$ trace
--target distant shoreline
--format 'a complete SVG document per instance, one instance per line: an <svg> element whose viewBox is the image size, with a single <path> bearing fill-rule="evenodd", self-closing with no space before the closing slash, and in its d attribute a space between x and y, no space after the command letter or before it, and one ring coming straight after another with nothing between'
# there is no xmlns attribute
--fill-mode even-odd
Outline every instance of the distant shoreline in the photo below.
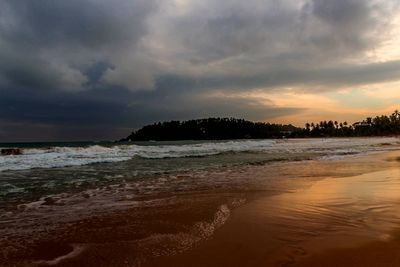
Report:
<svg viewBox="0 0 400 267"><path fill-rule="evenodd" d="M49 147L58 146L62 145L76 147L82 147L94 145L103 145L107 146L129 144L133 143L137 143L166 142L166 143L173 142L201 142L224 141L232 141L255 140L261 140L265 139L269 140L296 139L328 139L365 138L396 138L400 137L400 134L395 134L391 135L367 136L334 136L312 137L304 137L266 138L246 138L224 139L188 139L166 140L142 140L138 141L134 140L128 141L129 140L105 141L55 141L21 142L0 142L0 147L5 148L12 148L16 147L23 148L33 148L39 145L45 145Z"/></svg>
<svg viewBox="0 0 400 267"><path fill-rule="evenodd" d="M254 122L242 119L230 118L209 118L181 121L174 121L160 122L145 126L133 132L128 136L118 141L167 141L190 140L221 140L244 139L270 139L293 138L318 138L341 137L390 137L400 135L400 113L396 110L389 116L384 115L373 118L369 117L362 121L351 124L330 120L317 123L306 123L304 128L298 127L291 124L274 124L262 122Z"/></svg>

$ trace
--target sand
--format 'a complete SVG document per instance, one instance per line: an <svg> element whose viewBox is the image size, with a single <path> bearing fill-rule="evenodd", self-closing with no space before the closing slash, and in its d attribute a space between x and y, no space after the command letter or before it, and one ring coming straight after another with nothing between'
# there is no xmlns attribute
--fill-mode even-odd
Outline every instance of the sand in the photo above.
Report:
<svg viewBox="0 0 400 267"><path fill-rule="evenodd" d="M400 222L400 179L400 172L397 168L357 176L341 178L327 178L312 184L309 188L287 193L257 199L237 209L225 226L220 229L212 238L191 250L176 256L156 259L146 266L336 266L400 266L397 254L400 244L396 230Z"/></svg>
<svg viewBox="0 0 400 267"><path fill-rule="evenodd" d="M398 253L400 246L400 171L397 152L392 152L359 157L353 157L330 161L314 161L271 164L267 166L253 166L240 173L244 177L256 177L257 183L239 184L234 187L183 193L159 197L159 205L137 207L121 212L93 217L63 226L32 243L29 249L17 251L2 265L7 266L215 266L400 266L400 257Z"/></svg>

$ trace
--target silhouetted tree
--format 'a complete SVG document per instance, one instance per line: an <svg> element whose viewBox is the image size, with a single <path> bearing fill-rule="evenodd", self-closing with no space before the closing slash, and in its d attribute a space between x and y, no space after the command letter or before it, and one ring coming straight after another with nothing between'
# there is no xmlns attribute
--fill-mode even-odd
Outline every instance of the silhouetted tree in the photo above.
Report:
<svg viewBox="0 0 400 267"><path fill-rule="evenodd" d="M252 122L241 119L229 118L209 118L207 119L191 120L182 122L178 121L163 122L145 126L139 130L135 131L124 140L140 141L149 140L210 140L233 139L244 139L249 138L253 139L268 138L279 138L283 136L287 136L296 131L300 131L303 129L291 125L287 125L264 123L259 122L257 123Z"/></svg>
<svg viewBox="0 0 400 267"><path fill-rule="evenodd" d="M318 123L306 123L304 128L299 128L292 125L273 124L258 122L252 122L241 119L229 118L211 118L194 120L161 122L145 126L134 132L123 140L141 141L146 140L197 140L244 139L248 138L255 139L265 138L296 137L341 137L364 136L373 136L396 135L400 134L400 112L396 110L389 116L384 115L373 117L368 117L364 120L349 126L348 122L328 121L321 121Z"/></svg>

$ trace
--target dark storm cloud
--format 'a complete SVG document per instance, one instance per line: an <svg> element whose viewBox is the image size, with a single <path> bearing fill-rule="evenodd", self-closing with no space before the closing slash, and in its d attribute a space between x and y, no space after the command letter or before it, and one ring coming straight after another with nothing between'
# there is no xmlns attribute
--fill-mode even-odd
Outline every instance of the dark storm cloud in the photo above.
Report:
<svg viewBox="0 0 400 267"><path fill-rule="evenodd" d="M100 93L94 94L88 91L73 93L58 92L56 93L51 92L44 94L40 92L31 92L28 90L9 90L11 91L1 92L5 95L0 99L0 116L11 121L18 121L32 123L42 123L58 125L83 125L89 122L93 125L104 124L114 126L115 116L119 116L123 111L123 106L124 102L120 98L124 96L124 92L118 92L118 98L111 99L112 93Z"/></svg>
<svg viewBox="0 0 400 267"><path fill-rule="evenodd" d="M137 42L147 31L145 25L146 19L151 12L156 8L155 1L133 0L134 1L119 0L111 1L100 0L96 1L92 0L78 1L80 0L58 1L43 0L31 1L24 1L2 0L0 6L3 19L0 25L2 38L11 41L15 45L30 48L37 46L42 49L57 45L66 46L81 46L86 47L92 50L107 46L116 47L124 45L126 43L132 44Z"/></svg>
<svg viewBox="0 0 400 267"><path fill-rule="evenodd" d="M324 68L340 64L339 56L364 53L367 48L376 46L384 34L384 27L388 22L389 2L350 0L330 1L326 0L296 1L251 1L247 4L237 1L230 3L219 1L205 1L201 4L188 1L186 14L177 16L163 12L169 1L120 0L111 2L103 0L97 1L91 0L51 1L47 0L29 1L1 0L0 5L0 81L12 87L84 89L84 85L93 82L88 70L102 64L113 66L98 73L97 82L101 81L113 85L122 85L131 89L146 89L154 86L154 81L160 76L168 74L191 78L193 73L202 80L209 79L211 73L215 73L217 80L231 84L231 76L242 77L246 80L258 74L299 73L316 70L315 64L322 64Z"/></svg>
<svg viewBox="0 0 400 267"><path fill-rule="evenodd" d="M100 61L101 62L96 62L81 71L86 76L88 80L88 84L86 85L90 85L92 86L98 84L101 80L101 79L105 72L109 69L113 69L116 68L112 65L106 62Z"/></svg>
<svg viewBox="0 0 400 267"><path fill-rule="evenodd" d="M274 103L236 96L255 88L270 92L276 92L287 86L304 91L313 92L380 82L399 80L399 61L372 63L366 58L366 53L380 46L387 36L393 14L397 12L397 1L337 0L279 0L222 1L106 0L42 0L30 1L0 0L0 141L15 139L23 125L35 132L43 132L46 128L47 138L79 138L79 134L73 131L82 128L81 136L86 137L93 133L93 138L118 138L123 130L160 120L179 119L214 116L233 116L256 120L263 120L296 113L299 109L288 107L279 109Z"/></svg>
<svg viewBox="0 0 400 267"><path fill-rule="evenodd" d="M116 51L130 48L129 54L133 52L140 38L147 34L146 18L157 9L153 0L136 0L132 1L120 0L110 2L105 0L93 1L89 0L81 1L74 0L68 1L51 1L47 0L29 1L23 1L1 0L0 5L0 81L12 87L30 87L34 90L47 89L66 89L73 90L80 89L90 79L82 69L97 62L108 62L113 56Z"/></svg>
<svg viewBox="0 0 400 267"><path fill-rule="evenodd" d="M1 92L0 105L0 122L2 126L0 132L1 141L22 140L21 130L25 133L25 140L50 140L87 139L102 139L113 138L117 139L123 137L133 129L142 125L162 120L183 119L188 119L213 116L244 117L255 120L262 120L290 114L299 111L299 109L287 108L277 108L272 105L266 105L257 101L238 98L226 99L215 97L202 101L182 92L178 95L161 88L153 91L139 92L133 92L124 88L98 89L93 90L74 92L49 92L43 97L42 92L32 92L28 90L8 90ZM36 130L42 134L37 135Z"/></svg>
<svg viewBox="0 0 400 267"><path fill-rule="evenodd" d="M391 61L389 62L357 65L345 64L338 66L317 66L306 68L296 68L290 67L271 70L265 72L244 77L236 75L232 76L226 76L222 75L197 78L190 78L186 76L164 75L157 80L156 85L161 88L168 88L169 93L176 91L212 91L216 89L222 89L228 91L239 91L257 88L264 88L270 91L280 90L281 87L290 86L300 86L309 92L324 91L334 91L339 88L365 85L373 83L396 81L400 76L400 61Z"/></svg>
<svg viewBox="0 0 400 267"><path fill-rule="evenodd" d="M284 59L283 63L291 64L318 63L330 61L336 62L339 56L358 55L364 53L366 49L376 46L385 33L387 24L390 20L390 1L385 3L376 1L348 0L331 1L327 0L313 0L311 1L254 1L230 4L220 1L203 1L205 5L197 5L183 16L171 21L170 25L164 26L167 30L173 33L173 43L177 40L186 48L187 56L192 58L193 63L202 64L226 60L230 63L245 63L249 60L256 60L257 68L271 68L269 61L275 65Z"/></svg>

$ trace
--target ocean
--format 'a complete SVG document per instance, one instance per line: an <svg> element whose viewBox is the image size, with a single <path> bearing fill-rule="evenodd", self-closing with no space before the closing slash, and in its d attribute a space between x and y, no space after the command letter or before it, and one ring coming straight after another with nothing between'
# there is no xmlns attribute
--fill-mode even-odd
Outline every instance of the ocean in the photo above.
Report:
<svg viewBox="0 0 400 267"><path fill-rule="evenodd" d="M176 189L168 188L168 179L173 179L178 173L189 173L191 177L203 171L227 168L236 165L263 164L276 161L297 161L314 159L318 158L326 160L372 152L398 149L400 145L400 140L396 138L332 138L328 139L305 139L206 141L147 142L127 143L96 143L92 142L30 143L0 144L0 148L19 148L23 150L23 155L7 156L0 156L0 210L12 209L20 205L61 193L71 194L100 189L106 187L135 186L139 190L134 194L144 194L162 192ZM140 187L141 183L152 184L151 189L147 187ZM160 177L167 180L162 183L157 182ZM214 181L206 180L207 186ZM198 186L197 182L192 186ZM186 186L190 189L190 184Z"/></svg>
<svg viewBox="0 0 400 267"><path fill-rule="evenodd" d="M288 174L284 171L288 163L301 165L305 162L330 162L379 152L399 150L400 146L400 139L393 137L380 138L342 138L308 139L250 140L152 142L106 143L81 142L77 143L34 143L0 144L0 148L22 148L22 155L0 156L0 233L2 242L9 242L3 258L11 257L18 246L30 247L26 243L27 236L33 235L32 243L63 225L73 224L78 221L139 207L159 207L171 202L176 196L215 192L243 192L255 184L262 184L264 189L273 190L274 185L285 180L285 176L296 177L296 169L291 167L292 173ZM205 235L218 225L223 224L232 207L244 201L241 197L235 197L228 206L221 202L217 208L214 220L205 227L204 232L199 236ZM269 165L274 166L274 174L268 172ZM25 240L23 245L19 244L20 240Z"/></svg>

